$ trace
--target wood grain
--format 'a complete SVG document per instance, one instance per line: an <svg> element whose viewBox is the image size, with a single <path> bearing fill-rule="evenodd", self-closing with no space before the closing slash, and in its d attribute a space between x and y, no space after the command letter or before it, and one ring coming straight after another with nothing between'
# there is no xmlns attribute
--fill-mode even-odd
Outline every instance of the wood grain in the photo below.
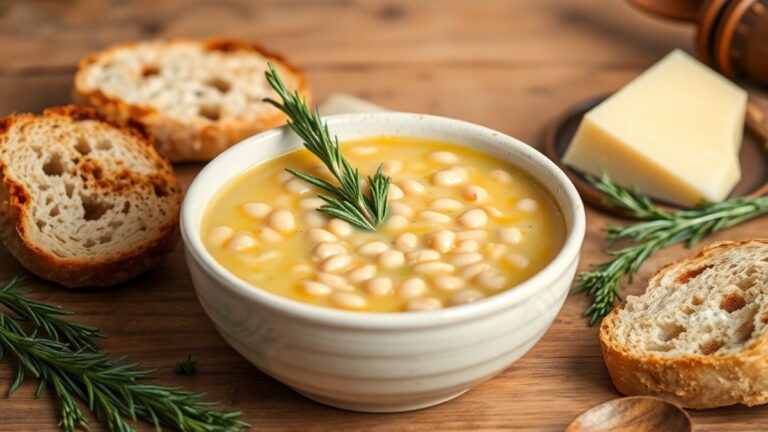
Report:
<svg viewBox="0 0 768 432"><path fill-rule="evenodd" d="M346 0L186 1L29 0L0 3L0 115L15 111L34 110L67 102L75 63L80 55L115 42L153 37L226 35L252 39L284 53L305 70L319 100L335 92L351 93L393 109L446 115L486 125L538 146L545 125L574 103L620 86L676 46L691 50L692 31L686 26L653 20L618 0L470 0ZM398 414L359 414L328 408L307 400L253 368L223 342L206 317L195 298L180 248L155 270L119 288L86 293L70 292L31 277L29 283L35 298L56 303L77 313L78 319L101 328L110 337L103 342L106 349L158 369L158 380L209 393L211 399L240 410L258 431L415 431L439 429L447 431L562 431L581 411L616 396L602 361L595 328L588 327L580 314L588 302L583 296L572 294L554 325L540 343L507 371L451 402L427 410ZM0 431L43 431L56 429L55 407L50 399L34 400L29 385L9 399L0 399ZM727 431L763 430L768 422L768 408L735 407L691 413L698 430ZM582 268L603 258L602 227L613 219L590 210L587 240L583 247ZM650 274L663 263L694 253L676 246L660 253L647 263L627 292L638 293ZM764 236L768 221L761 219L717 235L711 240ZM199 374L193 377L176 377L172 365L190 353L198 360ZM7 253L0 250L0 279L23 271ZM190 183L200 165L183 165L176 168L184 184ZM11 363L0 363L0 382L9 382L13 371Z"/></svg>

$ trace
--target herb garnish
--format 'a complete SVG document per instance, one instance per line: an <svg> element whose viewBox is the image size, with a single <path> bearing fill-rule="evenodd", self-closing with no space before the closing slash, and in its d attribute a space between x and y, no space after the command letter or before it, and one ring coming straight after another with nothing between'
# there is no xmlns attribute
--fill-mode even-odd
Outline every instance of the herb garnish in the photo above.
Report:
<svg viewBox="0 0 768 432"><path fill-rule="evenodd" d="M576 291L584 292L592 298L592 304L584 313L590 317L590 323L594 324L611 311L616 301L621 299L620 295L621 281L624 276L631 282L632 277L647 258L657 251L676 243L685 242L688 247L711 234L768 213L768 196L753 198L737 198L715 203L704 203L694 209L688 210L667 211L656 207L648 197L638 192L629 191L615 184L606 175L599 179L587 175L589 183L606 195L605 204L625 210L628 215L643 220L623 226L610 226L606 229L608 241L612 244L620 240L628 240L629 244L625 247L618 249L612 249L607 252L612 258L608 261L593 266L592 270L579 273Z"/></svg>
<svg viewBox="0 0 768 432"><path fill-rule="evenodd" d="M209 432L240 431L250 426L239 419L240 412L215 410L212 403L201 400L202 394L191 393L176 387L169 387L153 384L147 380L151 371L140 369L138 364L125 363L123 358L111 358L100 351L95 339L103 336L97 329L60 318L72 313L55 306L31 300L25 297L25 292L19 289L21 278L13 278L0 288L0 302L10 313L0 309L0 360L6 354L12 354L18 361L17 373L8 390L9 395L15 392L29 375L38 379L36 393L38 397L46 387L50 388L58 399L60 419L59 426L67 431L88 427L88 420L77 401L79 398L112 431L133 431L132 421L142 420L155 426L158 430L163 426L183 431ZM33 327L32 331L26 331L25 326Z"/></svg>
<svg viewBox="0 0 768 432"><path fill-rule="evenodd" d="M326 124L322 120L317 109L313 112L307 107L306 100L296 91L292 93L288 90L274 67L270 61L266 74L266 78L271 87L277 92L283 102L281 103L269 98L264 100L288 115L288 125L304 142L304 146L322 161L339 183L339 188L320 178L309 174L289 169L287 171L299 178L332 194L318 196L327 203L316 211L342 219L364 230L374 231L387 217L387 197L391 178L383 174L381 164L373 177L368 176L367 181L370 188L370 196L365 196L358 170L353 168L341 152L337 137L331 137Z"/></svg>
<svg viewBox="0 0 768 432"><path fill-rule="evenodd" d="M187 358L175 364L174 369L174 373L178 375L186 375L188 376L196 374L197 370L197 362L194 361L191 354L188 354Z"/></svg>

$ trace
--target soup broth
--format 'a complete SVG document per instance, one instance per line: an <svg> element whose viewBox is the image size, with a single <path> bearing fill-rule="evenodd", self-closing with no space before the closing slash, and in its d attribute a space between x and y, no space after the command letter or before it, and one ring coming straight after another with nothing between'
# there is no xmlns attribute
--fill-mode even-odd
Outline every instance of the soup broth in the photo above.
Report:
<svg viewBox="0 0 768 432"><path fill-rule="evenodd" d="M201 234L208 251L220 264L255 288L306 303L343 309L376 312L425 311L472 302L513 288L539 271L551 261L564 242L565 230L562 214L549 193L525 172L484 153L450 143L413 138L383 136L342 143L342 151L353 167L359 168L361 176L372 175L381 163L393 182L389 192L389 218L374 232L362 231L341 220L327 217L315 210L325 203L317 197L320 190L286 172L286 168L307 172L337 184L319 160L305 149L297 150L261 164L236 177L216 194L202 219Z"/></svg>

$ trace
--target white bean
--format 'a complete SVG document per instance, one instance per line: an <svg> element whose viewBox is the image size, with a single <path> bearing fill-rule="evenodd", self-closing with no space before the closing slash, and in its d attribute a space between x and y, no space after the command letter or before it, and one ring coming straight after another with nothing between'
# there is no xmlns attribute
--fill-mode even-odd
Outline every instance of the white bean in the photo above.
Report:
<svg viewBox="0 0 768 432"><path fill-rule="evenodd" d="M463 208L463 204L457 200L446 198L440 198L432 201L429 205L430 209L437 211L444 212L455 212L460 210Z"/></svg>
<svg viewBox="0 0 768 432"><path fill-rule="evenodd" d="M427 234L427 243L431 248L436 250L442 253L446 253L452 249L455 243L456 235L453 231L445 230L440 230Z"/></svg>
<svg viewBox="0 0 768 432"><path fill-rule="evenodd" d="M311 228L318 228L323 227L326 223L327 218L321 214L315 211L311 211L304 214L304 220L306 225Z"/></svg>
<svg viewBox="0 0 768 432"><path fill-rule="evenodd" d="M428 262L424 262L417 264L413 268L413 270L418 273L426 274L443 273L450 273L455 270L454 266L444 262L438 261L430 261Z"/></svg>
<svg viewBox="0 0 768 432"><path fill-rule="evenodd" d="M462 225L468 228L479 228L485 225L488 221L488 216L486 212L481 209L473 209L465 212L458 218L458 222Z"/></svg>
<svg viewBox="0 0 768 432"><path fill-rule="evenodd" d="M353 229L351 224L341 219L333 218L328 223L326 227L328 231L335 235L342 237L348 236L352 233Z"/></svg>
<svg viewBox="0 0 768 432"><path fill-rule="evenodd" d="M352 259L350 255L346 254L341 254L339 255L334 255L328 258L321 263L320 268L323 272L336 273L342 272L348 268L352 263Z"/></svg>
<svg viewBox="0 0 768 432"><path fill-rule="evenodd" d="M434 162L447 165L458 163L459 157L455 154L450 152L444 151L436 151L438 152L433 152L428 155L428 159Z"/></svg>
<svg viewBox="0 0 768 432"><path fill-rule="evenodd" d="M522 255L518 254L511 254L506 257L506 261L510 264L517 268L517 269L522 270L526 269L530 265L530 260L526 257Z"/></svg>
<svg viewBox="0 0 768 432"><path fill-rule="evenodd" d="M486 213L492 217L497 218L503 217L505 215L502 211L495 207L491 206L486 206L482 208Z"/></svg>
<svg viewBox="0 0 768 432"><path fill-rule="evenodd" d="M329 242L333 242L337 241L337 237L331 233L323 229L314 228L307 231L307 236L310 241L314 243Z"/></svg>
<svg viewBox="0 0 768 432"><path fill-rule="evenodd" d="M442 213L433 211L426 210L419 213L420 220L421 219L431 223L447 223L451 221L451 219L449 216Z"/></svg>
<svg viewBox="0 0 768 432"><path fill-rule="evenodd" d="M423 195L426 190L425 186L417 180L410 179L406 179L399 183L400 188L408 195Z"/></svg>
<svg viewBox="0 0 768 432"><path fill-rule="evenodd" d="M292 179L296 178L295 177L294 175L287 171L283 170L277 176L278 181L281 183L285 183Z"/></svg>
<svg viewBox="0 0 768 432"><path fill-rule="evenodd" d="M482 287L488 289L495 290L499 290L504 288L507 282L505 277L501 275L496 274L489 272L484 272L477 275L474 280Z"/></svg>
<svg viewBox="0 0 768 432"><path fill-rule="evenodd" d="M475 252L479 250L479 243L475 240L463 240L458 243L456 247L451 252L457 254L462 253Z"/></svg>
<svg viewBox="0 0 768 432"><path fill-rule="evenodd" d="M283 210L277 210L272 213L269 218L268 221L269 226L277 231L285 234L291 232L295 229L295 219L293 215L290 211L282 209Z"/></svg>
<svg viewBox="0 0 768 432"><path fill-rule="evenodd" d="M365 291L369 294L375 296L385 296L391 294L393 290L393 283L391 279L387 277L375 277L365 282Z"/></svg>
<svg viewBox="0 0 768 432"><path fill-rule="evenodd" d="M353 270L349 271L346 275L348 279L351 283L359 283L369 279L375 276L377 272L376 266L369 264L365 264Z"/></svg>
<svg viewBox="0 0 768 432"><path fill-rule="evenodd" d="M241 262L247 265L252 266L258 266L267 262L273 260L277 258L282 254L279 250L273 249L269 249L257 255L253 256L245 256L239 257Z"/></svg>
<svg viewBox="0 0 768 432"><path fill-rule="evenodd" d="M473 240L478 241L486 239L488 235L488 231L482 230L477 229L475 230L469 230L457 232L457 240L460 241L469 240Z"/></svg>
<svg viewBox="0 0 768 432"><path fill-rule="evenodd" d="M489 176L490 178L497 182L505 184L512 182L512 175L508 172L504 170L498 169L490 171Z"/></svg>
<svg viewBox="0 0 768 432"><path fill-rule="evenodd" d="M384 252L378 256L378 262L381 267L388 269L392 269L402 267L405 263L405 258L404 254L400 251L396 250L389 250Z"/></svg>
<svg viewBox="0 0 768 432"><path fill-rule="evenodd" d="M392 215L401 215L408 218L414 216L414 211L411 207L406 204L399 202L389 203L389 210Z"/></svg>
<svg viewBox="0 0 768 432"><path fill-rule="evenodd" d="M320 207L326 204L326 202L320 198L316 197L311 197L313 198L308 198L304 199L299 202L299 207L304 210L315 210Z"/></svg>
<svg viewBox="0 0 768 432"><path fill-rule="evenodd" d="M519 228L515 227L508 228L502 228L498 230L498 236L501 241L508 244L512 245L520 243L522 240L522 233Z"/></svg>
<svg viewBox="0 0 768 432"><path fill-rule="evenodd" d="M294 178L285 183L286 189L290 192L297 195L305 195L311 191L310 185L303 181L297 178Z"/></svg>
<svg viewBox="0 0 768 432"><path fill-rule="evenodd" d="M415 312L436 310L442 308L442 302L436 298L428 297L426 298L415 298L410 300L406 303L405 308L408 311Z"/></svg>
<svg viewBox="0 0 768 432"><path fill-rule="evenodd" d="M483 256L476 252L469 252L467 253L453 255L450 259L451 264L457 267L465 267L471 264L479 262L483 260Z"/></svg>
<svg viewBox="0 0 768 432"><path fill-rule="evenodd" d="M397 173L401 171L403 167L403 163L399 160L390 160L382 163L382 173L389 175Z"/></svg>
<svg viewBox="0 0 768 432"><path fill-rule="evenodd" d="M455 167L452 168L441 170L433 174L431 178L432 183L437 186L453 186L462 184L466 182L468 178L468 174L466 170Z"/></svg>
<svg viewBox="0 0 768 432"><path fill-rule="evenodd" d="M488 192L483 188L479 186L475 185L470 185L465 187L463 191L463 195L468 201L476 203L482 203L488 200L489 196Z"/></svg>
<svg viewBox="0 0 768 432"><path fill-rule="evenodd" d="M527 212L535 212L538 208L538 203L534 200L529 198L525 198L521 200L516 204L516 209L520 211Z"/></svg>
<svg viewBox="0 0 768 432"><path fill-rule="evenodd" d="M482 299L486 296L481 292L474 289L468 289L456 293L449 298L449 303L453 305L459 305L473 302Z"/></svg>
<svg viewBox="0 0 768 432"><path fill-rule="evenodd" d="M228 248L235 251L240 251L248 249L253 247L256 245L256 241L251 235L245 234L238 234L233 237L228 243Z"/></svg>
<svg viewBox="0 0 768 432"><path fill-rule="evenodd" d="M408 232L399 235L395 238L393 243L397 249L403 252L408 252L413 250L417 247L419 242L418 237L416 234Z"/></svg>
<svg viewBox="0 0 768 432"><path fill-rule="evenodd" d="M244 203L241 207L242 211L248 216L254 219L262 219L271 213L272 209L269 205L262 203Z"/></svg>
<svg viewBox="0 0 768 432"><path fill-rule="evenodd" d="M479 263L472 264L465 267L461 269L460 275L466 279L471 279L484 272L490 271L493 267L491 265L485 262L477 262Z"/></svg>
<svg viewBox="0 0 768 432"><path fill-rule="evenodd" d="M387 230L396 231L402 230L406 228L410 225L410 221L405 216L399 215L391 215L387 220L384 226Z"/></svg>
<svg viewBox="0 0 768 432"><path fill-rule="evenodd" d="M341 254L345 254L349 251L342 245L338 243L331 243L325 242L317 245L313 250L313 257L319 261L324 260L332 256Z"/></svg>
<svg viewBox="0 0 768 432"><path fill-rule="evenodd" d="M207 242L210 246L221 247L234 236L234 230L227 226L218 226L210 231L207 237Z"/></svg>
<svg viewBox="0 0 768 432"><path fill-rule="evenodd" d="M507 246L503 244L497 243L488 243L484 245L483 250L486 256L493 260L499 260L507 251Z"/></svg>
<svg viewBox="0 0 768 432"><path fill-rule="evenodd" d="M319 163L315 165L314 164L313 169L314 172L317 176L329 178L333 176L331 172L328 168L328 167L321 163Z"/></svg>
<svg viewBox="0 0 768 432"><path fill-rule="evenodd" d="M424 262L439 260L441 256L440 253L435 250L427 249L417 250L406 253L406 258L409 265L412 265Z"/></svg>
<svg viewBox="0 0 768 432"><path fill-rule="evenodd" d="M354 146L348 150L350 154L361 156L366 156L374 154L378 152L378 149L374 146Z"/></svg>
<svg viewBox="0 0 768 432"><path fill-rule="evenodd" d="M303 281L302 286L303 292L309 295L316 296L324 296L330 294L332 291L331 287L322 283L313 281Z"/></svg>
<svg viewBox="0 0 768 432"><path fill-rule="evenodd" d="M368 304L367 300L362 296L358 294L351 292L336 292L331 295L330 299L333 304L339 307L347 309L364 309Z"/></svg>
<svg viewBox="0 0 768 432"><path fill-rule="evenodd" d="M307 264L301 263L293 266L291 270L291 273L298 276L303 276L305 277L310 275L315 272L314 271L313 267Z"/></svg>
<svg viewBox="0 0 768 432"><path fill-rule="evenodd" d="M461 278L453 276L443 275L432 278L432 284L437 288L444 291L455 291L463 288L465 284L465 280Z"/></svg>
<svg viewBox="0 0 768 432"><path fill-rule="evenodd" d="M402 189L395 184L390 184L388 195L387 197L388 201L394 201L402 199L405 195Z"/></svg>
<svg viewBox="0 0 768 432"><path fill-rule="evenodd" d="M378 255L388 250L389 246L385 243L380 241L369 242L364 244L357 249L358 252L363 255L373 256Z"/></svg>
<svg viewBox="0 0 768 432"><path fill-rule="evenodd" d="M345 277L338 275L329 273L319 272L317 276L318 281L327 285L335 289L346 291L352 291L355 289L350 285Z"/></svg>
<svg viewBox="0 0 768 432"><path fill-rule="evenodd" d="M280 242L284 239L281 234L275 230L269 227L260 227L258 235L260 239L266 242L271 243L276 243Z"/></svg>
<svg viewBox="0 0 768 432"><path fill-rule="evenodd" d="M419 297L423 295L427 292L427 287L426 283L423 278L419 277L409 277L401 282L398 289L398 295L403 298L408 298Z"/></svg>

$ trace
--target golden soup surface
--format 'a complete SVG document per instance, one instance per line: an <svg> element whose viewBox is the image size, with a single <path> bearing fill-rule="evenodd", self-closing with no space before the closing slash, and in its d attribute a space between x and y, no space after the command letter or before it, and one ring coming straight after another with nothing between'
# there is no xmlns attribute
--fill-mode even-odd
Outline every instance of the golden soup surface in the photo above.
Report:
<svg viewBox="0 0 768 432"><path fill-rule="evenodd" d="M200 233L209 252L224 267L252 285L281 296L308 303L351 310L386 312L431 310L475 301L514 287L546 266L563 245L565 230L562 214L548 192L525 172L483 153L450 143L413 138L381 136L342 143L342 151L354 168L359 168L362 177L373 174L380 163L392 180L388 220L374 232L361 231L338 219L331 219L314 210L324 203L316 197L320 191L286 172L286 167L320 176L336 184L320 161L303 148L261 164L238 176L217 192L204 216Z"/></svg>

